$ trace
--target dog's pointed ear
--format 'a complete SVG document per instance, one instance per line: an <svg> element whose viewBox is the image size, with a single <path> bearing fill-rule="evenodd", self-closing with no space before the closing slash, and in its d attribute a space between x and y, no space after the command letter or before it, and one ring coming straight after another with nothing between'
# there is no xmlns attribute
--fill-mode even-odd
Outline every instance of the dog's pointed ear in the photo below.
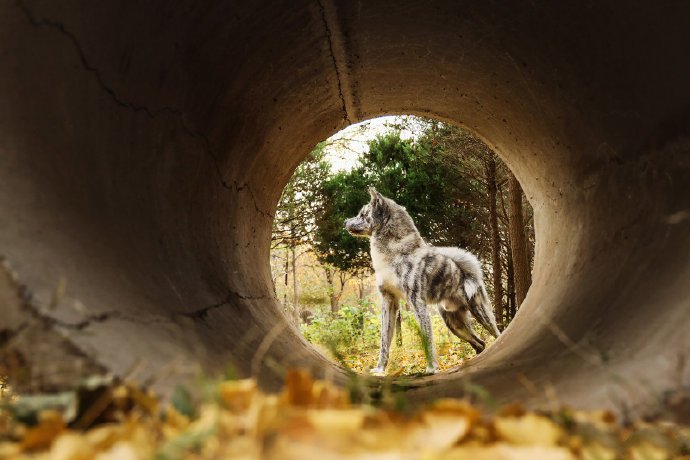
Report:
<svg viewBox="0 0 690 460"><path fill-rule="evenodd" d="M373 186L369 186L368 190L371 196L371 202L375 204L381 203L383 202L382 197L382 196Z"/></svg>

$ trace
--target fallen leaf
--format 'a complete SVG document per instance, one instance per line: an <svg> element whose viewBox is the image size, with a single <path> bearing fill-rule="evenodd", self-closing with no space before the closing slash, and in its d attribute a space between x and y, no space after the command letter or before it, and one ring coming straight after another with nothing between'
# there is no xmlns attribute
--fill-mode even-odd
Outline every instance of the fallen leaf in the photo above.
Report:
<svg viewBox="0 0 690 460"><path fill-rule="evenodd" d="M59 412L52 410L47 410L40 413L38 417L38 425L27 429L22 439L21 446L23 450L32 450L46 448L51 444L56 437L66 430L66 424Z"/></svg>
<svg viewBox="0 0 690 460"><path fill-rule="evenodd" d="M94 449L84 436L76 432L66 432L56 438L52 444L50 451L50 460L88 460L92 459L95 453Z"/></svg>
<svg viewBox="0 0 690 460"><path fill-rule="evenodd" d="M548 418L531 413L529 413L521 417L497 417L493 422L497 434L500 438L513 444L522 445L536 445L549 446L556 445L563 432L561 428Z"/></svg>
<svg viewBox="0 0 690 460"><path fill-rule="evenodd" d="M308 410L307 419L316 430L324 432L340 434L351 433L359 430L362 426L365 416L364 412L360 409L337 410L331 409L323 409L319 410Z"/></svg>
<svg viewBox="0 0 690 460"><path fill-rule="evenodd" d="M324 381L315 381L312 388L312 393L314 406L318 408L347 408L350 404L349 398L347 393L330 382Z"/></svg>
<svg viewBox="0 0 690 460"><path fill-rule="evenodd" d="M499 443L489 446L457 447L439 454L431 454L424 457L424 460L529 460L575 460L575 456L567 449L558 447L528 446L517 446Z"/></svg>
<svg viewBox="0 0 690 460"><path fill-rule="evenodd" d="M145 457L142 452L129 442L121 441L114 445L106 451L99 454L95 457L95 460L143 460Z"/></svg>
<svg viewBox="0 0 690 460"><path fill-rule="evenodd" d="M617 455L616 450L610 447L602 445L603 444L597 442L593 442L585 445L581 447L581 457L585 460L612 460L616 459Z"/></svg>
<svg viewBox="0 0 690 460"><path fill-rule="evenodd" d="M104 450L110 448L118 439L123 433L123 427L119 424L105 424L93 428L84 434L85 439L98 450Z"/></svg>
<svg viewBox="0 0 690 460"><path fill-rule="evenodd" d="M253 399L257 392L257 385L255 380L251 379L246 379L244 380L240 380L223 382L219 385L218 390L221 399L226 407L234 411L244 411L248 409Z"/></svg>
<svg viewBox="0 0 690 460"><path fill-rule="evenodd" d="M141 408L149 414L154 415L158 414L159 406L158 400L154 394L150 392L142 390L138 386L130 385L126 387L128 395L136 406Z"/></svg>
<svg viewBox="0 0 690 460"><path fill-rule="evenodd" d="M6 459L17 457L21 454L21 443L9 442L0 442L0 458Z"/></svg>
<svg viewBox="0 0 690 460"><path fill-rule="evenodd" d="M297 406L308 406L312 400L312 394L313 380L307 371L300 369L294 369L287 372L285 384L284 396L286 404Z"/></svg>
<svg viewBox="0 0 690 460"><path fill-rule="evenodd" d="M162 428L164 435L168 438L176 436L186 429L187 429L190 423L190 418L180 413L172 406L169 406L165 412L165 423Z"/></svg>
<svg viewBox="0 0 690 460"><path fill-rule="evenodd" d="M669 454L667 450L647 442L641 442L630 447L629 452L630 456L630 460L665 460L669 458Z"/></svg>
<svg viewBox="0 0 690 460"><path fill-rule="evenodd" d="M422 415L422 423L415 424L410 428L408 433L404 438L403 442L409 449L424 450L441 450L449 448L458 442L469 431L470 423L469 419L465 416L461 415L452 415L441 413L430 412Z"/></svg>

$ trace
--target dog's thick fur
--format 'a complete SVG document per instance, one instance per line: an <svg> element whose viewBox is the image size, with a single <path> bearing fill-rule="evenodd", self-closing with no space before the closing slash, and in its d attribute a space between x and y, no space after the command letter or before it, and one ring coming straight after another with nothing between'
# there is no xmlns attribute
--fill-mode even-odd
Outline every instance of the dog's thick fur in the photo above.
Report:
<svg viewBox="0 0 690 460"><path fill-rule="evenodd" d="M427 303L437 304L441 317L454 335L469 342L478 354L484 350L485 344L474 332L471 327L472 315L496 338L500 333L484 285L481 267L476 257L464 249L453 247L435 247L425 243L405 208L370 187L371 201L362 208L357 216L346 220L345 227L353 236L371 236L370 251L378 288L382 297L382 334L379 361L372 373L383 373L387 364L391 340L395 330L396 319L399 314L399 299L405 299L415 315L428 348L427 359L427 373L436 373L438 366Z"/></svg>

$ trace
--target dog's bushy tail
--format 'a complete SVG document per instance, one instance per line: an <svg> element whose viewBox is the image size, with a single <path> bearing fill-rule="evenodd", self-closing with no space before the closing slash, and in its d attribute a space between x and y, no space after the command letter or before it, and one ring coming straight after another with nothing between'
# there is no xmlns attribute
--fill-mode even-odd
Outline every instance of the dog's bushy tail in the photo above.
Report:
<svg viewBox="0 0 690 460"><path fill-rule="evenodd" d="M498 337L500 332L497 326L492 306L485 289L483 282L471 276L467 276L464 282L464 289L467 296L470 311L483 327L487 329L494 337Z"/></svg>
<svg viewBox="0 0 690 460"><path fill-rule="evenodd" d="M496 322L492 306L485 289L482 270L478 259L471 253L461 248L453 247L438 247L437 251L453 260L464 275L464 281L463 286L471 314L496 338L500 334Z"/></svg>

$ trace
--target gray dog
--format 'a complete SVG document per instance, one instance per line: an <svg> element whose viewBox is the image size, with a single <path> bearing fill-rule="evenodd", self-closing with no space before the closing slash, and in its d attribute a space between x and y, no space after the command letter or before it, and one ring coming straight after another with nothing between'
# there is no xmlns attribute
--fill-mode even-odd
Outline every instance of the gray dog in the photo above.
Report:
<svg viewBox="0 0 690 460"><path fill-rule="evenodd" d="M370 251L378 289L382 297L382 333L380 354L377 366L371 373L383 374L387 364L391 340L395 330L396 319L399 314L399 300L404 299L411 308L419 324L425 341L428 345L427 364L427 373L438 372L438 366L427 303L437 304L441 317L454 335L469 342L478 354L485 349L485 344L470 327L472 315L496 338L500 333L483 282L482 270L476 257L463 249L452 247L435 247L425 243L404 207L383 196L372 187L369 191L372 200L362 208L357 216L346 220L345 227L351 235L371 237Z"/></svg>

